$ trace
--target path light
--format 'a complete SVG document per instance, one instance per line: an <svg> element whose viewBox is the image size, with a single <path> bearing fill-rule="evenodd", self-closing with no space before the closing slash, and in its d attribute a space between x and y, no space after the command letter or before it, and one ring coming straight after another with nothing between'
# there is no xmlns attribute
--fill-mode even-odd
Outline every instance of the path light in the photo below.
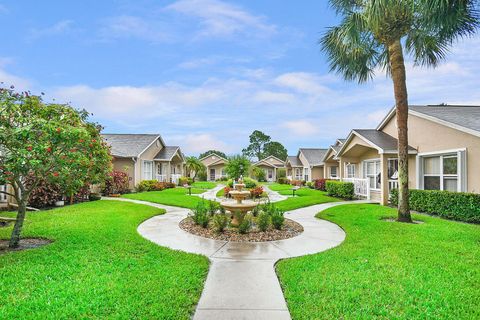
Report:
<svg viewBox="0 0 480 320"><path fill-rule="evenodd" d="M292 188L292 193L294 198L295 196L295 192L299 189L301 188L299 186L295 186Z"/></svg>

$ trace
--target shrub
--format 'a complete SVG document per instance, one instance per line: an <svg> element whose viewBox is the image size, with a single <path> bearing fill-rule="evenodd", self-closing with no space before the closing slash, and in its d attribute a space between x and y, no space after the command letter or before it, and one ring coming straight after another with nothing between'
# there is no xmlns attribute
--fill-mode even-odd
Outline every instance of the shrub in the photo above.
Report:
<svg viewBox="0 0 480 320"><path fill-rule="evenodd" d="M267 212L263 212L263 211L258 215L257 220L257 225L260 231L265 232L268 228L271 222L271 217Z"/></svg>
<svg viewBox="0 0 480 320"><path fill-rule="evenodd" d="M143 180L137 185L136 189L138 192L151 191L160 191L164 189L164 183L161 183L156 180Z"/></svg>
<svg viewBox="0 0 480 320"><path fill-rule="evenodd" d="M277 171L277 175L276 173L277 179L282 178L286 178L286 169L284 168L278 168Z"/></svg>
<svg viewBox="0 0 480 320"><path fill-rule="evenodd" d="M198 180L201 181L207 181L207 174L205 170L198 172L197 177Z"/></svg>
<svg viewBox="0 0 480 320"><path fill-rule="evenodd" d="M264 170L258 167L254 166L252 169L252 176L259 181L266 181L266 175Z"/></svg>
<svg viewBox="0 0 480 320"><path fill-rule="evenodd" d="M254 199L260 197L263 193L264 191L262 186L257 186L259 187L256 187L250 190L251 197Z"/></svg>
<svg viewBox="0 0 480 320"><path fill-rule="evenodd" d="M107 195L114 194L121 194L129 192L129 185L128 176L126 172L114 170L108 176L105 180L103 191L103 193Z"/></svg>
<svg viewBox="0 0 480 320"><path fill-rule="evenodd" d="M323 179L318 179L314 180L314 188L317 189L315 190L326 191L326 181L329 181L326 179L321 178Z"/></svg>
<svg viewBox="0 0 480 320"><path fill-rule="evenodd" d="M290 184L290 180L288 178L284 177L279 177L277 180L278 183L281 184Z"/></svg>
<svg viewBox="0 0 480 320"><path fill-rule="evenodd" d="M353 199L354 195L354 187L353 183L349 182L335 181L331 180L333 181L326 181L326 190L328 194L328 195L341 198L349 200Z"/></svg>
<svg viewBox="0 0 480 320"><path fill-rule="evenodd" d="M306 186L309 188L313 188L314 186L314 182L310 182L310 181L306 183Z"/></svg>
<svg viewBox="0 0 480 320"><path fill-rule="evenodd" d="M208 212L211 216L218 212L220 209L220 204L214 201L209 201L207 207Z"/></svg>
<svg viewBox="0 0 480 320"><path fill-rule="evenodd" d="M96 201L101 200L101 195L97 193L91 193L89 196L89 201Z"/></svg>
<svg viewBox="0 0 480 320"><path fill-rule="evenodd" d="M28 205L32 207L39 208L45 208L43 207L53 206L56 201L61 200L63 196L61 188L58 185L51 183L44 179L40 179L37 183L37 188L33 189L29 197L28 201ZM28 187L29 183L34 183L34 179L28 178L26 184Z"/></svg>
<svg viewBox="0 0 480 320"><path fill-rule="evenodd" d="M470 193L433 190L420 190L412 189L409 196L410 208L416 211L431 214L450 219L473 223L480 223L480 194ZM390 201L394 206L398 205L398 189L392 189Z"/></svg>
<svg viewBox="0 0 480 320"><path fill-rule="evenodd" d="M283 227L285 220L283 211L277 208L273 208L275 209L270 213L272 225L273 225L275 229L279 230Z"/></svg>
<svg viewBox="0 0 480 320"><path fill-rule="evenodd" d="M229 177L224 176L222 177L221 177L215 180L221 182L222 182L230 180L227 178Z"/></svg>
<svg viewBox="0 0 480 320"><path fill-rule="evenodd" d="M249 232L252 226L252 216L249 214L247 214L240 223L238 227L239 233L241 234L245 234Z"/></svg>
<svg viewBox="0 0 480 320"><path fill-rule="evenodd" d="M182 177L180 178L179 179L179 185L181 185L182 186L188 184L186 185L191 185L193 183L193 179L189 177Z"/></svg>
<svg viewBox="0 0 480 320"><path fill-rule="evenodd" d="M229 198L230 198L230 194L229 193L232 189L231 187L227 186L223 188L224 192L224 197Z"/></svg>
<svg viewBox="0 0 480 320"><path fill-rule="evenodd" d="M201 227L206 228L208 226L209 220L208 210L203 201L198 203L196 207L192 210L192 218L195 224L198 225L203 226Z"/></svg>
<svg viewBox="0 0 480 320"><path fill-rule="evenodd" d="M244 183L246 188L250 189L254 188L258 186L258 182L255 180L247 177L243 179L243 183ZM227 185L228 187L233 188L233 181L231 178L229 181L228 179Z"/></svg>
<svg viewBox="0 0 480 320"><path fill-rule="evenodd" d="M298 180L291 180L291 185L296 186L302 186L304 185L304 181Z"/></svg>
<svg viewBox="0 0 480 320"><path fill-rule="evenodd" d="M213 222L215 229L217 232L222 233L227 226L229 221L229 217L225 214L223 213L219 213L221 214L215 214L213 217Z"/></svg>
<svg viewBox="0 0 480 320"><path fill-rule="evenodd" d="M165 188L167 189L172 188L176 188L176 184L172 182L167 182L165 183L164 184L164 190Z"/></svg>

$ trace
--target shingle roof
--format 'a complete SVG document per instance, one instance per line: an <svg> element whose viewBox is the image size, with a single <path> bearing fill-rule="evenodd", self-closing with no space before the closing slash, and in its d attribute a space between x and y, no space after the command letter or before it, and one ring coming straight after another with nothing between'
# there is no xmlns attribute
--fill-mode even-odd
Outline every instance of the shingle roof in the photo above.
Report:
<svg viewBox="0 0 480 320"><path fill-rule="evenodd" d="M178 150L181 156L182 156L178 146L166 146L153 158L156 160L163 160L168 161L174 156L177 151Z"/></svg>
<svg viewBox="0 0 480 320"><path fill-rule="evenodd" d="M411 111L417 112L432 117L466 128L480 132L480 106L470 106L448 105L438 105L416 106L417 105L409 107Z"/></svg>
<svg viewBox="0 0 480 320"><path fill-rule="evenodd" d="M343 144L344 142L345 144L346 139L344 138L340 138L342 139L336 139L339 141Z"/></svg>
<svg viewBox="0 0 480 320"><path fill-rule="evenodd" d="M102 134L101 136L105 141L111 148L111 152L113 156L122 157L137 157L150 145L158 138L162 138L157 134Z"/></svg>
<svg viewBox="0 0 480 320"><path fill-rule="evenodd" d="M311 166L319 165L323 165L324 164L323 160L325 155L328 150L329 149L317 148L300 148L299 151L304 155L308 162Z"/></svg>
<svg viewBox="0 0 480 320"><path fill-rule="evenodd" d="M334 153L338 153L342 147L342 145L337 146L333 145L330 147L336 152Z"/></svg>
<svg viewBox="0 0 480 320"><path fill-rule="evenodd" d="M294 166L302 166L303 168L303 165L299 158L296 156L288 156L287 159L293 167Z"/></svg>
<svg viewBox="0 0 480 320"><path fill-rule="evenodd" d="M397 143L398 145L397 139L389 135L382 131L379 131L375 129L354 129L352 131L358 134L366 139L381 149L387 151L397 151ZM413 147L409 146L409 150L415 150Z"/></svg>

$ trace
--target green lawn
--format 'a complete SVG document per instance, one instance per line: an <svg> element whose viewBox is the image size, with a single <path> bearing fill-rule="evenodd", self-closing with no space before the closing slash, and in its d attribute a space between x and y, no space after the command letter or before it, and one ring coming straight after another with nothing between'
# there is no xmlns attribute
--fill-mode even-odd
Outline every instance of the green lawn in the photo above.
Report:
<svg viewBox="0 0 480 320"><path fill-rule="evenodd" d="M142 238L137 232L137 226L143 221L162 212L157 208L123 202L109 201L96 201L27 215L24 236L29 237L42 237L54 240L50 245L40 248L0 255L0 319L84 319L88 318L133 319L189 319L199 298L208 270L208 258L162 248ZM0 229L0 238L7 239L11 231L11 227Z"/></svg>
<svg viewBox="0 0 480 320"><path fill-rule="evenodd" d="M396 210L390 208L374 205L355 205L351 204L332 208L321 213L319 217L335 222L346 231L347 237L342 245L326 252L278 262L277 270L293 319L480 319L480 226L464 224L421 215L414 215L414 218L425 222L424 224L405 224L383 221L383 217L395 217Z"/></svg>
<svg viewBox="0 0 480 320"><path fill-rule="evenodd" d="M204 201L201 197L195 196L191 196L188 194L188 190L182 187L177 187L179 188L166 189L162 191L153 191L136 193L126 194L122 195L122 197L132 199L147 201L162 204L188 208L192 209L196 207L199 202ZM197 188L192 188L192 194L202 194L206 190Z"/></svg>
<svg viewBox="0 0 480 320"><path fill-rule="evenodd" d="M192 188L193 187L201 189L212 189L216 187L217 185L218 184L214 182L202 181L197 181L192 184Z"/></svg>
<svg viewBox="0 0 480 320"><path fill-rule="evenodd" d="M295 197L289 197L288 199L281 201L275 203L281 209L287 211L309 206L328 202L332 202L339 201L339 199L332 197L326 195L326 192L316 190L308 188L301 188L295 192ZM277 184L275 183L267 186L273 191L276 191L281 194L291 196L292 194L292 186L284 184Z"/></svg>

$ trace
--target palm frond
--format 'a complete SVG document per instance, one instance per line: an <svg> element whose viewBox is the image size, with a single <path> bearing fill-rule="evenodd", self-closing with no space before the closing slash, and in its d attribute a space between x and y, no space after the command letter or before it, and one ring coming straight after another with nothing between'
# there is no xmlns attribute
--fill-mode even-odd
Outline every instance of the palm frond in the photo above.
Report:
<svg viewBox="0 0 480 320"><path fill-rule="evenodd" d="M374 74L374 70L378 65L380 55L382 51L381 46L374 38L368 30L366 22L361 13L357 12L352 12L346 16L340 25L329 29L320 40L320 44L322 45L322 49L326 54L329 61L331 70L340 74L347 80L354 80L360 82L364 82L370 80Z"/></svg>

